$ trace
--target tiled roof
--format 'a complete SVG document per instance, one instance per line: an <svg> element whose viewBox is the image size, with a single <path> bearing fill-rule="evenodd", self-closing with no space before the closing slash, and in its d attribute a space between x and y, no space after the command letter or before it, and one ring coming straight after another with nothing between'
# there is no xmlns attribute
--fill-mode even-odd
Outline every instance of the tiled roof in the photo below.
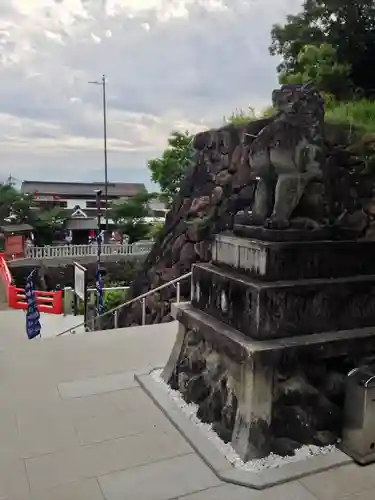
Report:
<svg viewBox="0 0 375 500"><path fill-rule="evenodd" d="M34 181L23 181L21 189L22 192L31 194L38 193L41 195L78 196L92 196L95 190L100 189L104 192L105 188L104 183L98 183L94 182L90 183L62 182ZM119 197L133 196L141 192L146 192L146 186L142 183L112 183L108 183L108 195Z"/></svg>
<svg viewBox="0 0 375 500"><path fill-rule="evenodd" d="M12 233L28 232L33 230L33 228L31 225L24 223L20 223L22 224L9 224L1 226L1 230L5 233Z"/></svg>

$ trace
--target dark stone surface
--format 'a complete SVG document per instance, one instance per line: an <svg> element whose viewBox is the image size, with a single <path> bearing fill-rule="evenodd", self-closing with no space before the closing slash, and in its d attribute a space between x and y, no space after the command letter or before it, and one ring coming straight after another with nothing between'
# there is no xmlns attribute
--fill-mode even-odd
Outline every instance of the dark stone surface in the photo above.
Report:
<svg viewBox="0 0 375 500"><path fill-rule="evenodd" d="M242 332L246 336L259 339L276 338L375 326L375 275L361 277L265 283L232 271L227 271L210 264L198 264L193 267L193 306Z"/></svg>
<svg viewBox="0 0 375 500"><path fill-rule="evenodd" d="M294 280L317 278L335 278L375 274L375 241L311 241L289 242L272 242L257 240L248 241L249 246L253 251L261 254L266 263L264 275L255 271L233 268L240 272L244 272L250 276L267 281ZM232 233L227 233L229 237Z"/></svg>
<svg viewBox="0 0 375 500"><path fill-rule="evenodd" d="M352 240L357 241L361 234L361 231L353 230L345 228L335 227L323 227L316 229L306 229L290 228L286 230L278 229L268 229L261 226L256 226L252 225L250 216L245 214L237 214L234 219L233 230L234 234L252 239L259 239L264 241L285 242L311 241L334 240L339 241Z"/></svg>
<svg viewBox="0 0 375 500"><path fill-rule="evenodd" d="M258 396L253 399L252 413L264 407L265 401L257 377L263 375L255 368L260 359L259 367L267 365L273 368L270 425L260 419L252 419L250 437L253 456L261 456L267 450L283 456L293 455L296 449L304 445L325 446L336 443L341 436L346 375L353 368L375 357L375 331L371 329L322 334L279 340L258 341L245 338L238 332L189 305L179 305L177 317L185 328L182 342L178 339L174 353L173 371L169 381L172 387L179 390L187 402L194 402L199 406L198 416L205 422L210 423L224 441L233 441L234 431L242 424L238 420L240 413L237 409L244 403L241 382L251 379L246 376L245 366L251 371L252 389L260 391Z"/></svg>
<svg viewBox="0 0 375 500"><path fill-rule="evenodd" d="M229 384L227 380L231 377L230 368L222 351L220 356L211 343L200 333L195 330L187 330L179 358L169 382L172 388L179 391L187 403L195 402L198 406L197 416L203 423L211 423L214 429L224 442L231 441L237 410L237 398L233 390L233 384Z"/></svg>

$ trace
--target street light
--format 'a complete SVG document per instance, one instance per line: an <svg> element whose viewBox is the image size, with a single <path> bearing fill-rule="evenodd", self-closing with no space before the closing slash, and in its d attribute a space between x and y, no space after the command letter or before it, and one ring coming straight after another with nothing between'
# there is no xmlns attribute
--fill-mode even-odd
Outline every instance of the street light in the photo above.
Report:
<svg viewBox="0 0 375 500"><path fill-rule="evenodd" d="M102 281L101 258L102 239L101 230L101 200L102 190L98 189L94 191L96 195L97 215L97 223L98 229L96 238L97 244L97 261L96 278L97 300L97 314L100 316L103 311L103 296Z"/></svg>
<svg viewBox="0 0 375 500"><path fill-rule="evenodd" d="M107 131L106 108L106 78L103 73L101 81L92 81L88 82L88 83L102 86L103 104L103 110L104 132L104 152L105 186L105 190L104 194L105 200L105 222L106 234L108 234L108 176L107 153Z"/></svg>
<svg viewBox="0 0 375 500"><path fill-rule="evenodd" d="M98 189L94 191L96 196L97 219L97 223L98 229L96 238L98 247L97 256L97 263L99 268L100 268L101 262L101 245L102 241L101 234L101 200L102 190Z"/></svg>

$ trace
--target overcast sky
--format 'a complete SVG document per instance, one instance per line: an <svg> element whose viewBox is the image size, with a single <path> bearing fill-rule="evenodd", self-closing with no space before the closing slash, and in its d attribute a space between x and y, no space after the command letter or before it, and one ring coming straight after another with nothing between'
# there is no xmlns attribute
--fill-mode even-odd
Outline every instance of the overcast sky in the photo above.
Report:
<svg viewBox="0 0 375 500"><path fill-rule="evenodd" d="M276 85L276 59L268 55L271 25L275 22L282 22L286 14L298 11L302 0L0 0L0 182L10 174L17 179L90 181L103 179L103 138L101 87L89 84L88 80L98 80L104 72L108 80L108 147L109 179L115 181L140 181L150 185L147 160L160 154L165 147L169 132L174 129L198 131L221 123L233 110L250 106L260 109L269 104L271 91Z"/></svg>

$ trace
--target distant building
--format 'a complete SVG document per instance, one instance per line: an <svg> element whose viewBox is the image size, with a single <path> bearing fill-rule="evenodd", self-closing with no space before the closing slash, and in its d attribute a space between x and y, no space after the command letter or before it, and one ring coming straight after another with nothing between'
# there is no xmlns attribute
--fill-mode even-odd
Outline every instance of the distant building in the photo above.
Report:
<svg viewBox="0 0 375 500"><path fill-rule="evenodd" d="M35 206L44 209L48 209L56 207L66 210L68 219L66 223L66 229L71 233L72 243L77 244L84 244L88 242L89 236L93 230L97 230L97 217L96 190L102 190L102 198L101 202L102 210L102 228L104 228L105 222L105 201L104 197L105 189L104 183L55 182L41 181L23 181L21 188L22 193L33 195ZM129 199L140 193L147 193L145 185L141 183L114 183L110 182L107 187L108 197L108 207L114 200L121 199ZM109 224L113 226L113 221L109 219Z"/></svg>
<svg viewBox="0 0 375 500"><path fill-rule="evenodd" d="M68 210L73 211L78 207L88 213L96 208L96 196L95 191L101 188L103 195L103 199L102 203L104 209L104 194L105 188L103 183L54 182L42 181L23 181L21 189L22 193L32 194L37 205L43 208L50 208L54 206L60 207ZM114 200L122 198L130 198L142 192L147 192L145 185L141 183L108 183L107 192L108 190L108 199L109 203Z"/></svg>
<svg viewBox="0 0 375 500"><path fill-rule="evenodd" d="M48 209L56 207L66 210L68 219L66 223L66 228L73 244L86 244L92 231L97 230L97 217L96 190L102 190L102 198L101 202L102 212L101 229L105 228L105 201L104 197L105 189L104 183L55 182L41 181L26 181L22 183L21 189L22 193L33 195L35 207L42 209ZM147 192L145 185L141 183L114 183L110 182L107 187L108 197L108 207L113 201L130 199L138 194ZM152 200L149 205L150 211L150 220L164 220L167 212L165 205L157 200ZM113 229L113 221L109 219L110 228Z"/></svg>

